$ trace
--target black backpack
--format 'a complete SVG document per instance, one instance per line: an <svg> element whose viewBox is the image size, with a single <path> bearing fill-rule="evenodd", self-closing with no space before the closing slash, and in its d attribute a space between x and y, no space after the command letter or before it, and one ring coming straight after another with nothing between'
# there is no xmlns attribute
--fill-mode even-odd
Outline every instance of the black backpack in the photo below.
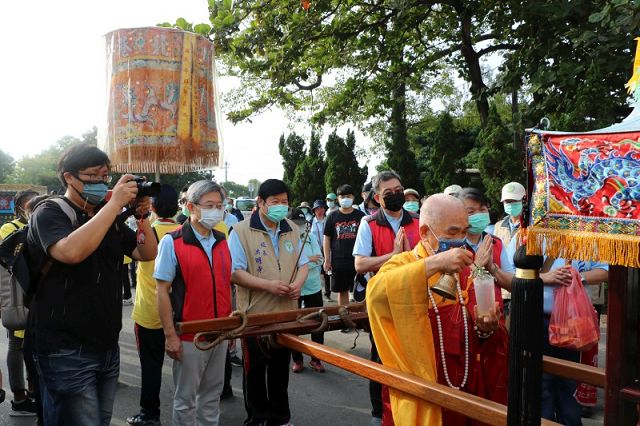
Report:
<svg viewBox="0 0 640 426"><path fill-rule="evenodd" d="M27 246L27 238L29 227L29 223L26 226L13 232L4 239L0 241L0 265L6 269L10 276L10 281L17 284L21 288L25 295L29 296L33 294L38 283L44 279L54 262L52 258L47 259L38 271L33 271L32 266L28 259ZM78 226L77 216L75 211L62 197L52 197L44 200L39 203L34 207L34 211L44 204L52 202L58 205L69 218L74 228ZM12 285L6 280L2 280L1 285Z"/></svg>

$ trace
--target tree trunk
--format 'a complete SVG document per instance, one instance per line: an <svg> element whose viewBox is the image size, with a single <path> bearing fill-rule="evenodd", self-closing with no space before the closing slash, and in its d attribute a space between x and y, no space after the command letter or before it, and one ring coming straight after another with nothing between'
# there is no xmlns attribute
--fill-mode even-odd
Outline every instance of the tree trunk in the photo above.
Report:
<svg viewBox="0 0 640 426"><path fill-rule="evenodd" d="M466 62L469 80L471 84L470 91L476 104L482 127L486 126L488 120L489 110L489 106L487 92L487 87L484 83L478 53L474 50L472 36L472 16L466 11L463 2L455 10L460 14L461 20L461 52Z"/></svg>

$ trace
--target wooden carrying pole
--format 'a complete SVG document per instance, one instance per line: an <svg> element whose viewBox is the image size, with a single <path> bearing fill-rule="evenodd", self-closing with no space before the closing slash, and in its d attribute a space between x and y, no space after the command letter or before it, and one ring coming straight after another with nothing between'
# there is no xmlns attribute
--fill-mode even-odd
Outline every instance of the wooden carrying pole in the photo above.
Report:
<svg viewBox="0 0 640 426"><path fill-rule="evenodd" d="M372 380L432 403L446 409L451 410L490 425L502 426L507 424L507 407L503 405L436 383L430 383L418 377L389 368L377 363L322 345L307 340L291 334L278 334L277 343L290 349L310 355L335 366L358 375ZM540 423L549 426L558 424L544 419Z"/></svg>

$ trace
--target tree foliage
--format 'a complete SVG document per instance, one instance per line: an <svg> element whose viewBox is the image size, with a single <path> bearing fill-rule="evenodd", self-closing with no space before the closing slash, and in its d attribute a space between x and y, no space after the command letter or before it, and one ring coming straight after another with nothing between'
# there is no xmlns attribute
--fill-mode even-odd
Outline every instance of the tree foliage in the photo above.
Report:
<svg viewBox="0 0 640 426"><path fill-rule="evenodd" d="M356 142L354 132L348 129L346 139L339 136L335 131L329 135L325 147L327 158L327 168L324 177L324 186L327 193L336 191L339 186L345 184L350 184L358 196L359 190L364 184L368 174L368 170L367 166L360 167L354 151Z"/></svg>
<svg viewBox="0 0 640 426"><path fill-rule="evenodd" d="M317 199L324 199L325 194L324 189L324 178L326 169L326 165L319 135L317 132L313 132L311 136L309 149L308 153L302 162L298 164L295 170L295 175L291 186L292 192L293 202L297 204L303 201L307 201L311 203Z"/></svg>
<svg viewBox="0 0 640 426"><path fill-rule="evenodd" d="M15 166L15 162L12 156L8 154L1 150L0 151L0 183L6 183L13 172Z"/></svg>
<svg viewBox="0 0 640 426"><path fill-rule="evenodd" d="M304 160L306 153L304 139L294 132L290 133L285 139L284 132L281 136L279 142L279 152L282 158L282 162L284 170L283 180L290 188L294 178L296 167Z"/></svg>
<svg viewBox="0 0 640 426"><path fill-rule="evenodd" d="M513 148L511 134L503 123L497 111L496 105L491 103L487 126L480 131L478 138L480 145L478 156L478 166L482 182L485 188L485 195L490 202L492 210L496 211L500 209L501 188L510 181L524 182L524 161L517 156Z"/></svg>
<svg viewBox="0 0 640 426"><path fill-rule="evenodd" d="M248 187L237 183L232 181L222 182L222 185L225 189L230 197L235 198L242 196L250 196L249 192Z"/></svg>

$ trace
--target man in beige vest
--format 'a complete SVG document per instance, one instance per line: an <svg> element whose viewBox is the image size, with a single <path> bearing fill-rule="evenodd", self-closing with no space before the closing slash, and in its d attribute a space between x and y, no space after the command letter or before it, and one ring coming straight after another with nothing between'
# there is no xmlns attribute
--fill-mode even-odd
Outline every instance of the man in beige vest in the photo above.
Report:
<svg viewBox="0 0 640 426"><path fill-rule="evenodd" d="M257 208L250 218L237 224L230 236L229 244L232 257L232 281L237 284L237 309L249 313L273 312L297 309L297 300L308 273L307 258L303 253L299 256L302 249L298 227L291 221L285 218L288 212L289 190L284 182L270 178L261 184L258 193ZM243 389L247 414L244 425L288 425L291 416L288 399L288 387L290 352L287 348L273 348L263 338L247 337L242 339L244 367L243 372Z"/></svg>

